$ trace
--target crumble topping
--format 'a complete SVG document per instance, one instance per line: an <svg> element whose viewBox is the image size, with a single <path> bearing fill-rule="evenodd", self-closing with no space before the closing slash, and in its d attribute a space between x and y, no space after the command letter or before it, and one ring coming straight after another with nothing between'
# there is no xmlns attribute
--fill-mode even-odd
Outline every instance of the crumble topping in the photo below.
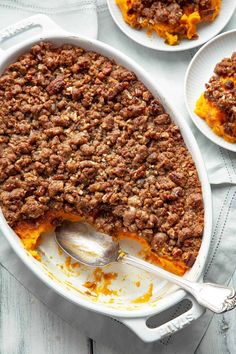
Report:
<svg viewBox="0 0 236 354"><path fill-rule="evenodd" d="M138 80L135 74L100 54L69 45L56 48L51 43L41 43L36 45L7 68L0 78L0 204L8 223L14 229L22 222L38 222L48 213L62 210L66 213L81 215L100 231L114 235L121 230L139 235L147 240L157 254L164 254L175 259L182 259L188 266L192 266L200 248L203 229L204 218L201 188L195 165L188 151L178 128L171 120L158 98L154 98L150 91Z"/></svg>

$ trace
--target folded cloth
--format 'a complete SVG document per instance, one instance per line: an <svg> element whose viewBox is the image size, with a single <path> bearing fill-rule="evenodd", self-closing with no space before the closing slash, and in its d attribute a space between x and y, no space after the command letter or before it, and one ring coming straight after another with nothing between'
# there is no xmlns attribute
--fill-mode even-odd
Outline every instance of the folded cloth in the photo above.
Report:
<svg viewBox="0 0 236 354"><path fill-rule="evenodd" d="M96 37L98 28L98 38L124 52L142 65L163 88L169 98L174 97L173 104L177 107L189 124L195 135L201 149L212 185L214 213L214 225L211 246L204 276L205 280L227 284L235 269L236 240L234 236L236 229L232 211L236 208L236 175L235 154L218 147L209 141L193 126L188 117L183 98L183 80L186 69L194 51L190 51L182 53L161 53L140 46L129 39L118 29L111 17L103 0L98 0L97 6L91 1L53 0L49 2L45 0L40 2L40 8L36 0L19 0L15 1L0 1L0 28L36 13L45 13L64 28L89 37ZM62 318L96 341L115 348L118 353L127 354L151 354L155 353L178 354L193 354L212 319L212 314L208 311L198 320L185 329L156 343L145 344L139 339L124 325L108 317L83 309L68 302L38 280L13 252L4 238L1 234L0 262L11 274L39 299ZM185 309L183 304L168 311L167 317L172 318ZM236 22L235 15L227 28L232 28ZM163 316L159 315L159 319Z"/></svg>

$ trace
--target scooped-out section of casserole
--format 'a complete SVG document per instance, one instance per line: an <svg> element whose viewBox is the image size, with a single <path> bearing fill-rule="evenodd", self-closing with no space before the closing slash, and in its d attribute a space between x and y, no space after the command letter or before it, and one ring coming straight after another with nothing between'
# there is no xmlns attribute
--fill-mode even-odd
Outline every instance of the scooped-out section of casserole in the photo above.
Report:
<svg viewBox="0 0 236 354"><path fill-rule="evenodd" d="M182 274L194 264L201 244L204 222L204 213L201 186L195 165L178 128L173 122L161 103L137 78L134 73L102 55L71 45L66 45L56 48L50 43L41 42L32 47L30 51L22 55L4 71L0 78L0 205L7 221L21 239L24 245L35 257L39 257L37 247L40 243L40 236L43 232L51 231L64 219L75 221L86 221L98 230L119 238L129 237L138 240L142 245L144 258L156 263L176 274Z"/></svg>
<svg viewBox="0 0 236 354"><path fill-rule="evenodd" d="M220 136L230 143L236 143L236 53L233 53L230 58L224 58L221 62L217 64L214 70L214 74L206 85L206 90L200 97L196 103L195 113L200 117L206 121L213 131L216 134Z"/></svg>
<svg viewBox="0 0 236 354"><path fill-rule="evenodd" d="M194 0L172 0L168 1L164 0L115 0L122 13L125 22L135 29L145 29L149 35L155 33L162 38L163 38L168 45L176 45L183 39L189 39L189 40L198 38L197 29L198 24L205 22L213 22L220 12L221 0Z"/></svg>

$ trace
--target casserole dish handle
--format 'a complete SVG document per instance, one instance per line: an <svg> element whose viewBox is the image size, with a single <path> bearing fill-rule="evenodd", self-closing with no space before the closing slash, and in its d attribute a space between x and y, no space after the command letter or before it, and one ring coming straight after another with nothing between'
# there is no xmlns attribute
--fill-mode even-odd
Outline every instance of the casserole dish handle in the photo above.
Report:
<svg viewBox="0 0 236 354"><path fill-rule="evenodd" d="M42 14L38 14L40 15L35 15L18 22L7 27L3 29L0 33L0 54L2 54L7 50L12 47L13 47L19 43L20 42L15 42L15 44L13 44L6 49L4 49L4 44L7 40L17 36L18 35L28 31L34 28L40 27L41 33L42 35L47 32L65 32L58 25L47 16ZM24 41L24 38L19 41Z"/></svg>
<svg viewBox="0 0 236 354"><path fill-rule="evenodd" d="M117 320L123 323L139 336L144 342L151 342L163 339L163 338L176 332L182 329L190 324L197 319L205 312L205 308L198 304L192 296L187 294L184 299L190 300L192 304L191 308L182 314L159 326L154 328L147 327L147 320L154 316L139 318L118 318Z"/></svg>

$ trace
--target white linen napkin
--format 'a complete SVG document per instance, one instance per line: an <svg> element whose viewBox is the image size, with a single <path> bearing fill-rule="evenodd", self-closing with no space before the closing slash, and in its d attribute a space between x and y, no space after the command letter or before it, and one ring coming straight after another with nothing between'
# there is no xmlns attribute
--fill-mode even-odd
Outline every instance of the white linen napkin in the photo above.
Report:
<svg viewBox="0 0 236 354"><path fill-rule="evenodd" d="M234 236L236 229L232 211L236 209L236 155L218 147L206 139L190 122L183 100L183 80L186 69L194 51L190 51L182 53L166 53L158 52L142 47L128 39L116 26L111 17L103 0L98 0L97 6L93 1L83 0L51 0L49 4L48 0L41 0L39 8L37 0L0 1L0 28L36 13L46 13L56 22L64 28L83 35L94 37L98 34L99 39L121 50L141 64L158 82L165 90L168 97L174 97L173 103L179 110L190 125L196 137L203 155L212 185L214 213L214 226L210 252L205 272L205 279L211 281L227 284L235 269L236 240ZM178 354L193 354L212 319L212 313L208 312L198 320L185 329L159 342L148 344L144 343L139 339L126 327L120 323L108 317L85 310L68 302L38 280L13 252L4 237L0 235L1 239L0 256L0 263L19 281L30 291L53 311L94 340L115 348L117 353L124 354L151 354L155 353ZM169 310L168 317L172 318L185 309L183 305ZM228 25L229 29L236 25L236 15Z"/></svg>

